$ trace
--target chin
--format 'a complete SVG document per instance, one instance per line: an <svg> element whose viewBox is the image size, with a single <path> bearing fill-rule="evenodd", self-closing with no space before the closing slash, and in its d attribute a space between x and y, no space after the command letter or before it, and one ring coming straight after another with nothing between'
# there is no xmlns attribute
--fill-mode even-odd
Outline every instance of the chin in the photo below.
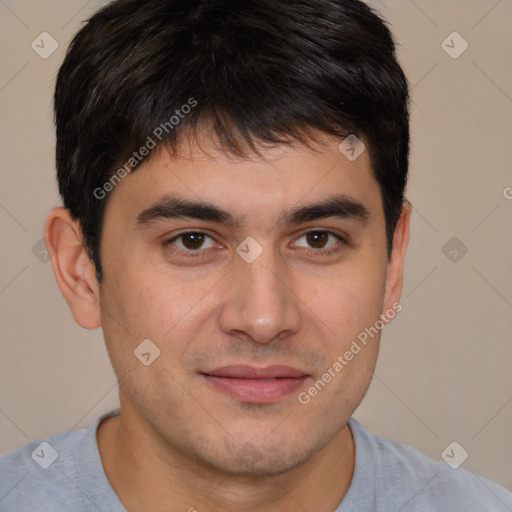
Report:
<svg viewBox="0 0 512 512"><path fill-rule="evenodd" d="M217 471L228 473L234 476L247 477L270 477L279 475L287 472L299 466L314 454L315 450L314 446L309 447L285 446L276 446L268 443L259 447L249 441L240 447L234 446L230 446L221 453L210 453L210 459L202 461ZM226 454L234 454L227 458Z"/></svg>

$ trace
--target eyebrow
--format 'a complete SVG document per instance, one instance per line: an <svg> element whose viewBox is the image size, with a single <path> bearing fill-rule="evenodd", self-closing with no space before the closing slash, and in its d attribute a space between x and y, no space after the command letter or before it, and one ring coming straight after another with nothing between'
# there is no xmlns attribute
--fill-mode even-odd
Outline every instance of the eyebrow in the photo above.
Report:
<svg viewBox="0 0 512 512"><path fill-rule="evenodd" d="M208 202L188 199L165 195L149 207L145 209L137 216L136 221L138 227L144 227L155 222L168 219L187 218L224 224L231 227L239 227L245 225L245 217L234 214ZM346 195L341 194L333 196L321 201L294 207L280 216L277 222L278 225L289 224L296 224L304 222L333 217L344 219L354 220L365 223L370 216L369 210L359 201Z"/></svg>

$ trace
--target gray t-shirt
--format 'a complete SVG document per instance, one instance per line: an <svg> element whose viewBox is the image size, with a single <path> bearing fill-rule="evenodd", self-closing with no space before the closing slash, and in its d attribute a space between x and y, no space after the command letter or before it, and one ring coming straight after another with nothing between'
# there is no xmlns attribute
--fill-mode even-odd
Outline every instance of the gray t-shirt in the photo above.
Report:
<svg viewBox="0 0 512 512"><path fill-rule="evenodd" d="M455 512L512 512L512 493L496 484L461 468L453 469L445 462L432 460L414 448L369 434L355 419L351 418L348 423L354 437L356 458L353 478L348 491L335 512ZM75 430L51 436L41 440L32 442L0 458L0 512L126 512L109 483L102 466L96 439L96 430L99 423L105 417L118 414L118 409L99 417L86 429ZM175 512L170 505L169 512Z"/></svg>

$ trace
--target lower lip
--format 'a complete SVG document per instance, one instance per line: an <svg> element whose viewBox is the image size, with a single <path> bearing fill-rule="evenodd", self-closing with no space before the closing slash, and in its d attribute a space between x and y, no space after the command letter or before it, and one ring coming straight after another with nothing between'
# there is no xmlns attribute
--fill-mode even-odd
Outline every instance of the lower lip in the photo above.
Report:
<svg viewBox="0 0 512 512"><path fill-rule="evenodd" d="M212 385L219 390L224 392L241 401L255 403L268 403L273 402L295 391L302 386L308 376L296 378L287 378L251 379L234 378L206 375L202 376Z"/></svg>

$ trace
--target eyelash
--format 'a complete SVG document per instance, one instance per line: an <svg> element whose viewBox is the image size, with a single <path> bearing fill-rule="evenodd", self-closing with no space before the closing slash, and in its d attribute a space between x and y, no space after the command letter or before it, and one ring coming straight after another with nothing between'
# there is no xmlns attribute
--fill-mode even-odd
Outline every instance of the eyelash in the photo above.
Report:
<svg viewBox="0 0 512 512"><path fill-rule="evenodd" d="M183 236L189 234L200 234L205 235L213 240L213 237L207 233L202 231L185 231L163 242L163 246L168 248L172 247L170 251L180 256L196 258L206 257L209 256L210 249L203 249L191 250L185 251L171 246L173 242ZM301 233L297 240L310 233L325 233L334 236L343 245L350 245L347 239L338 234L328 230L314 229ZM328 249L305 249L307 253L311 253L317 256L328 256L341 250L340 244L336 244L335 246Z"/></svg>

